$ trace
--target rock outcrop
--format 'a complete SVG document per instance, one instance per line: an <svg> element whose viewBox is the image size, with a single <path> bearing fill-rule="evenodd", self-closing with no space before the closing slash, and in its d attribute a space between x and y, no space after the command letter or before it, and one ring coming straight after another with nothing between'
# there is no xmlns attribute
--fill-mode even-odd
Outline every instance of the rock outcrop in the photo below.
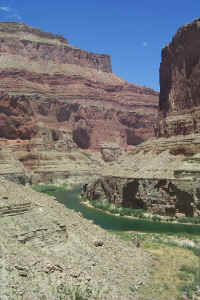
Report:
<svg viewBox="0 0 200 300"><path fill-rule="evenodd" d="M90 201L104 201L106 200L117 207L123 207L137 209L143 209L153 214L172 216L180 214L190 217L200 215L200 203L199 182L194 182L186 180L151 179L131 178L110 176L106 177L103 177L95 181L94 183L87 186L86 195Z"/></svg>
<svg viewBox="0 0 200 300"><path fill-rule="evenodd" d="M121 150L119 146L120 145L112 144L102 144L101 147L101 151L102 157L104 161L109 162L116 161L119 157L120 156L122 151Z"/></svg>
<svg viewBox="0 0 200 300"><path fill-rule="evenodd" d="M199 77L200 67L200 57L199 53L200 41L200 18L194 21L181 27L175 35L172 40L162 51L162 59L160 67L160 85L159 108L158 119L154 127L155 131L155 137L137 145L134 150L125 155L120 156L117 167L116 163L104 172L104 177L94 182L92 186L92 195L100 195L100 200L106 199L112 203L115 185L119 193L118 201L121 206L137 208L143 208L154 213L164 215L176 215L176 213L181 213L187 216L200 215L199 204L200 169L199 164L200 140L200 81ZM112 177L117 174L118 177Z"/></svg>
<svg viewBox="0 0 200 300"><path fill-rule="evenodd" d="M0 36L1 40L0 47L0 52L2 56L6 53L12 56L20 55L25 56L32 61L37 60L43 60L43 63L50 60L57 64L74 64L85 67L89 67L106 72L112 72L112 70L109 55L100 54L96 54L85 51L72 46L68 44L66 39L59 35L53 35L53 34L44 32L36 28L30 27L22 23L8 22L2 22L0 25Z"/></svg>
<svg viewBox="0 0 200 300"><path fill-rule="evenodd" d="M160 67L160 88L159 111L159 117L155 132L157 137L167 137L179 135L196 134L200 132L200 82L199 78L200 66L200 57L199 53L200 41L200 18L190 23L180 27L178 31L174 36L172 40L162 51L162 59Z"/></svg>
<svg viewBox="0 0 200 300"><path fill-rule="evenodd" d="M150 89L129 84L112 73L109 55L96 54L81 50L68 44L66 40L62 37L43 32L20 23L0 23L0 138L12 139L31 140L38 137L41 127L51 129L52 141L52 148L57 141L64 143L63 134L71 133L74 144L83 149L99 149L100 144L106 142L116 143L120 146L135 145L139 143L153 135L153 125L156 115L158 93ZM43 144L45 148L46 143L44 138Z"/></svg>

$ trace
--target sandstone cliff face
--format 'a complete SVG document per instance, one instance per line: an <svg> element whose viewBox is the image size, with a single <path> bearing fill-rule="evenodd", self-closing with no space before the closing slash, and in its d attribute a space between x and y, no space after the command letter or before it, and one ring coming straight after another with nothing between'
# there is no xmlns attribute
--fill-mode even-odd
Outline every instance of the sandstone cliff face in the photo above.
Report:
<svg viewBox="0 0 200 300"><path fill-rule="evenodd" d="M0 36L1 40L0 47L0 51L1 55L7 53L10 55L20 55L25 56L32 60L44 60L43 62L50 60L58 64L60 63L64 63L74 64L82 66L89 67L106 72L112 72L110 61L110 57L108 55L91 53L77 48L69 45L66 40L66 39L61 36L48 33L42 31L38 29L30 27L22 23L9 22L5 22L0 24Z"/></svg>
<svg viewBox="0 0 200 300"><path fill-rule="evenodd" d="M150 89L137 86L128 83L111 73L110 57L106 55L96 54L81 50L69 45L65 39L27 26L21 23L0 23L0 137L15 140L28 140L32 142L36 139L41 138L45 147L46 135L51 139L53 149L57 143L63 143L63 136L70 135L75 146L84 149L100 149L101 144L107 142L116 143L120 146L135 145L145 140L153 135L153 124L156 114L158 94ZM46 127L48 133L43 132ZM43 131L41 136L41 127Z"/></svg>
<svg viewBox="0 0 200 300"><path fill-rule="evenodd" d="M173 38L171 43L168 44L162 51L162 61L160 67L160 88L159 111L159 119L155 131L157 137L167 137L177 135L185 135L193 133L200 133L200 82L199 78L200 66L199 54L200 40L200 18L190 23L185 25L180 28Z"/></svg>

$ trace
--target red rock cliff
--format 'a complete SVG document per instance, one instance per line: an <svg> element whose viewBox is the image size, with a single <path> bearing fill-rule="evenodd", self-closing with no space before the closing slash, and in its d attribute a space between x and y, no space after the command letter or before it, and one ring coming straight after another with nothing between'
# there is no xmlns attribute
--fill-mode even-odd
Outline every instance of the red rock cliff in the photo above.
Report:
<svg viewBox="0 0 200 300"><path fill-rule="evenodd" d="M133 85L128 83L111 73L110 56L90 53L69 45L63 37L47 33L20 23L0 23L0 137L8 139L20 139L29 140L38 136L40 129L46 127L52 130L52 141L57 141L62 135L54 132L71 132L74 141L81 149L98 148L101 143L108 142L114 142L122 146L135 145L152 136L153 132L153 125L156 115L158 96L156 92L150 89Z"/></svg>
<svg viewBox="0 0 200 300"><path fill-rule="evenodd" d="M200 55L199 51L200 45L200 18L190 23L180 27L178 31L174 36L172 40L162 51L162 61L160 67L160 88L159 111L159 119L156 128L156 136L160 137L163 136L167 137L177 135L183 135L200 132L200 76L199 78L200 70Z"/></svg>

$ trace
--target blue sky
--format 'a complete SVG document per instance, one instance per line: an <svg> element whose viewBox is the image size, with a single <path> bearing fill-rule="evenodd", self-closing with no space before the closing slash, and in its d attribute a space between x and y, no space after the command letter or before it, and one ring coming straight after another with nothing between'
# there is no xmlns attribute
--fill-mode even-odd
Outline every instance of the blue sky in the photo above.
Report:
<svg viewBox="0 0 200 300"><path fill-rule="evenodd" d="M200 0L170 0L166 1L152 0L142 0L138 1L130 0L78 0L74 1L68 0L59 0L55 1L49 0L0 0L0 21L19 21L31 26L36 27L49 32L62 35L68 39L69 43L83 49L94 52L110 54L111 58L113 72L129 82L150 87L159 90L159 66L161 58L161 50L164 45L170 41L173 35L180 26L191 21L196 18L200 17Z"/></svg>

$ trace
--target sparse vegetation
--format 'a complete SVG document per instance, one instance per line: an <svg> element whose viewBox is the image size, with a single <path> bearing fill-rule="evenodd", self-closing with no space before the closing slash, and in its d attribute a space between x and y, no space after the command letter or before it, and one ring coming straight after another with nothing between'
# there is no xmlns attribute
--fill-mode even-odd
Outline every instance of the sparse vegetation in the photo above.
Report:
<svg viewBox="0 0 200 300"><path fill-rule="evenodd" d="M159 216L161 215L153 215L149 214L148 217L145 213L145 210L141 209L134 209L130 208L116 207L111 204L107 201L102 202L100 201L89 201L90 204L94 207L113 214L118 214L121 216L130 216L143 219L146 220L146 219L151 220L155 222L168 222L175 223L173 222L179 223L183 223L188 224L186 223L195 224L200 224L200 217L180 217L178 218L174 216L164 217ZM84 196L84 201L82 200L83 202L87 202L86 196L85 198Z"/></svg>
<svg viewBox="0 0 200 300"><path fill-rule="evenodd" d="M200 224L200 217L183 217L181 218L177 218L177 221L180 223L189 223L196 224Z"/></svg>
<svg viewBox="0 0 200 300"><path fill-rule="evenodd" d="M107 201L102 202L100 201L90 201L90 204L94 207L98 209L103 209L101 210L109 212L113 214L118 214L121 216L131 216L141 218L145 218L144 214L144 210L140 209L125 208L121 207L116 207L111 204Z"/></svg>
<svg viewBox="0 0 200 300"><path fill-rule="evenodd" d="M199 266L195 266L185 265L183 264L180 269L179 277L181 280L181 282L179 286L180 291L182 291L187 297L191 298L196 296L196 300L199 295L200 297L200 281L199 270Z"/></svg>
<svg viewBox="0 0 200 300"><path fill-rule="evenodd" d="M97 294L99 293L95 293L97 295L94 295L94 291L93 292L90 288L86 288L84 289L79 286L74 286L70 288L65 286L62 286L57 289L58 296L58 300L86 300L91 299L92 294L93 296L92 300L93 299L96 300L100 299Z"/></svg>
<svg viewBox="0 0 200 300"><path fill-rule="evenodd" d="M199 234L199 226L176 224L170 224L158 222L159 215L155 217L157 221L152 221L140 219L135 221L140 223L139 227L135 223L135 231L118 230L114 229L109 231L120 236L121 239L126 240L131 240L133 236L140 241L140 247L152 255L152 261L149 278L145 284L136 289L135 286L130 286L130 290L141 300L152 299L166 300L171 299L178 300L182 300L184 296L190 299L198 299L199 295L200 271L200 260L199 256L200 250L189 245L191 244L180 244L179 242L183 240L190 241L194 241L197 245L200 241ZM112 207L106 200L104 203L98 202L94 202L96 208L99 208L105 211L109 210L110 212L115 213L120 210L124 213L130 214L134 211L135 216L143 215L144 211L140 210L124 209ZM83 300L90 299L89 295L77 290L76 294L69 291L63 299L75 299ZM80 191L80 186L76 186L75 188L67 191L67 195L68 199L73 199L79 195ZM58 193L64 191L66 196L66 190L60 190L60 188L56 188ZM100 299L104 300L107 298L95 297L91 299ZM60 202L64 203L64 197L60 200ZM45 188L40 188L45 193ZM188 234L186 228L190 229ZM53 192L55 196L55 189Z"/></svg>
<svg viewBox="0 0 200 300"><path fill-rule="evenodd" d="M140 241L140 247L145 249L145 250L153 255L153 261L150 276L148 282L140 287L138 291L138 299L143 300L150 299L169 300L167 299L181 300L185 298L197 300L200 295L200 249L185 245L180 246L178 241L182 240L181 235L173 235L175 236L157 233L149 233L127 232L120 231L116 232L112 231L111 232L119 235L122 240L130 240L133 236ZM188 238L199 241L199 236L194 237L187 235Z"/></svg>
<svg viewBox="0 0 200 300"><path fill-rule="evenodd" d="M63 187L58 187L54 185L32 185L31 187L36 191L38 192L47 194L51 196L55 196L55 193L61 190L64 190L68 187L65 185L61 186Z"/></svg>
<svg viewBox="0 0 200 300"><path fill-rule="evenodd" d="M89 159L93 158L92 157L92 154L91 154L87 152L81 152L83 155Z"/></svg>

